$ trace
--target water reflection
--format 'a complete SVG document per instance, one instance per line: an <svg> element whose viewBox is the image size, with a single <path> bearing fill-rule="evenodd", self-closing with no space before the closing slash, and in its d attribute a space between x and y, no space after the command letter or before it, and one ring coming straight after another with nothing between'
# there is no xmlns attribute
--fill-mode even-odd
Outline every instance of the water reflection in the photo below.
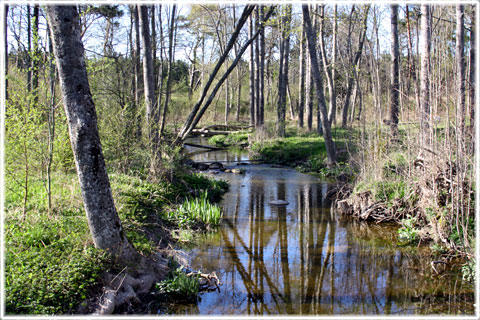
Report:
<svg viewBox="0 0 480 320"><path fill-rule="evenodd" d="M348 314L473 313L473 306L467 298L473 289L454 276L432 277L426 251L412 252L405 248L394 247L390 238L396 237L392 228L338 220L329 209L330 203L324 198L330 186L313 177L290 170L271 168L265 165L245 166L248 172L244 175L224 174L220 176L229 180L231 186L222 203L225 213L224 224L217 233L205 235L199 246L190 252L192 268L211 271L216 270L223 283L220 292L204 293L196 306L175 306L169 311L180 314ZM286 206L270 206L269 201L283 198L290 203Z"/></svg>

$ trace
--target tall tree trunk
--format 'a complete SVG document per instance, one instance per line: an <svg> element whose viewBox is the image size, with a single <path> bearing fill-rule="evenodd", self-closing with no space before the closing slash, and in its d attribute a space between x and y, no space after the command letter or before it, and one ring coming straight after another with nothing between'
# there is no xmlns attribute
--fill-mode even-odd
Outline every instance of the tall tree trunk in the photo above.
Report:
<svg viewBox="0 0 480 320"><path fill-rule="evenodd" d="M151 10L151 21L150 19L151 25L151 35L152 55L153 75L154 92L157 92L158 89L157 82L154 80L157 79L156 70L156 59L157 43L156 26L155 22L156 18L155 17L156 6L155 4L150 6Z"/></svg>
<svg viewBox="0 0 480 320"><path fill-rule="evenodd" d="M89 86L84 58L84 50L80 35L78 14L75 6L46 6L49 25L53 41L56 60L65 110L68 119L69 133L85 209L90 230L96 247L106 250L115 256L131 262L135 255L135 251L127 239L116 210L109 182L98 131L96 112Z"/></svg>
<svg viewBox="0 0 480 320"><path fill-rule="evenodd" d="M330 98L329 121L331 124L336 125L336 90L335 85L336 71L337 51L336 46L337 48L337 34L338 30L337 23L337 3L334 6L334 14L333 12L334 17L333 32L332 47L332 51L331 72L332 90Z"/></svg>
<svg viewBox="0 0 480 320"><path fill-rule="evenodd" d="M5 101L7 102L9 97L8 94L8 43L8 38L7 33L8 29L7 22L9 7L9 5L5 5L4 10L4 54L5 58L4 62L5 72Z"/></svg>
<svg viewBox="0 0 480 320"><path fill-rule="evenodd" d="M142 76L141 72L140 53L140 36L139 13L138 5L134 5L134 18L135 40L135 55L134 59L135 71L135 103L137 107L140 105L140 101L142 93L142 82L141 80ZM137 119L137 123L139 127L137 129L137 138L141 138L141 119Z"/></svg>
<svg viewBox="0 0 480 320"><path fill-rule="evenodd" d="M368 13L371 5L367 5L365 9L364 17L363 22L363 27L359 34L358 45L353 61L351 68L353 69L357 68L358 62L362 53L364 41L366 36L367 27L367 23ZM342 127L347 127L347 121L348 111L350 103L350 98L352 90L353 80L353 70L349 74L348 79L345 100L343 108L342 119Z"/></svg>
<svg viewBox="0 0 480 320"><path fill-rule="evenodd" d="M254 46L253 41L250 50L249 73L250 95L250 125L255 125L256 123L255 110L255 73ZM250 16L249 21L249 37L252 39L254 26L253 25L253 18L254 17Z"/></svg>
<svg viewBox="0 0 480 320"><path fill-rule="evenodd" d="M320 18L321 16L320 29L320 51L323 63L323 70L327 79L327 83L328 87L330 100L329 113L329 120L331 124L333 119L333 114L336 113L336 96L333 76L332 72L333 70L332 65L336 54L335 53L336 48L335 44L336 38L335 33L336 21L336 17L334 17L334 24L332 54L332 64L329 64L328 61L325 46L325 33L324 29L325 11L325 5L321 5Z"/></svg>
<svg viewBox="0 0 480 320"><path fill-rule="evenodd" d="M464 5L456 5L456 54L457 76L457 109L456 107L457 128L459 127L459 132L457 132L457 140L459 149L463 148L463 144L465 136L465 67L464 44Z"/></svg>
<svg viewBox="0 0 480 320"><path fill-rule="evenodd" d="M411 31L410 21L409 14L409 7L410 6L406 5L406 16L407 38L408 38L407 45L408 51L411 58L409 75L409 79L411 75L413 77L415 93L415 98L417 109L418 110L420 110L420 91L418 79L417 74L417 70L415 61L415 57L413 54L413 49ZM418 55L418 50L417 53Z"/></svg>
<svg viewBox="0 0 480 320"><path fill-rule="evenodd" d="M476 6L472 6L471 14L470 41L470 56L469 83L469 99L470 121L470 132L472 139L472 151L475 143L475 101L476 103L475 94L475 83L476 59L476 27L475 23L476 17L475 10L476 12Z"/></svg>
<svg viewBox="0 0 480 320"><path fill-rule="evenodd" d="M33 71L31 67L31 53L32 55L31 48L31 16L30 5L27 4L27 49L28 51L26 57L27 55L27 64L28 68L27 73L27 88L29 93L31 93L32 89L32 75Z"/></svg>
<svg viewBox="0 0 480 320"><path fill-rule="evenodd" d="M163 136L164 129L166 121L166 117L167 115L171 92L172 71L173 59L173 49L175 44L174 37L175 25L176 7L176 3L172 7L171 18L169 32L169 41L168 64L168 73L167 78L166 89L165 102L163 108L163 112L160 131L160 136Z"/></svg>
<svg viewBox="0 0 480 320"><path fill-rule="evenodd" d="M430 60L431 38L431 30L430 7L429 5L421 5L421 34L420 38L421 54L421 72L420 76L421 80L420 97L421 103L420 116L421 138L421 145L430 146L431 144L431 138L429 133L430 129Z"/></svg>
<svg viewBox="0 0 480 320"><path fill-rule="evenodd" d="M291 5L286 5L284 14L281 20L282 37L280 43L280 51L279 78L278 93L279 97L277 113L277 134L281 137L285 136L285 124L287 95L288 77L288 65L290 46L290 35L291 13Z"/></svg>
<svg viewBox="0 0 480 320"><path fill-rule="evenodd" d="M391 99L390 104L390 124L392 135L396 136L398 131L399 113L399 49L398 26L398 5L391 5L391 72L391 77L390 95Z"/></svg>
<svg viewBox="0 0 480 320"><path fill-rule="evenodd" d="M259 36L255 40L255 97L255 126L258 127L260 123L260 49ZM260 30L260 24L259 20L260 16L259 11L259 5L257 5L255 11L255 30Z"/></svg>
<svg viewBox="0 0 480 320"><path fill-rule="evenodd" d="M56 85L54 60L55 58L53 52L53 45L51 37L49 37L49 53L48 57L49 61L49 85L50 101L47 125L48 123L48 153L46 173L47 173L47 198L48 210L50 211L52 207L51 174L51 169L53 162L54 151L55 129L55 85Z"/></svg>
<svg viewBox="0 0 480 320"><path fill-rule="evenodd" d="M315 33L311 23L310 15L308 5L302 5L303 16L306 34L307 36L307 42L312 65L313 75L315 84L316 94L320 111L321 118L328 161L329 165L334 165L336 162L336 155L335 146L331 134L331 127L328 118L327 110L323 93L322 76L320 69L320 65L317 59Z"/></svg>
<svg viewBox="0 0 480 320"><path fill-rule="evenodd" d="M302 129L304 126L304 121L305 99L305 82L306 72L305 65L306 61L305 56L305 33L304 28L302 23L302 28L300 40L300 53L299 58L300 72L299 86L298 119L298 126Z"/></svg>
<svg viewBox="0 0 480 320"><path fill-rule="evenodd" d="M32 87L33 101L35 107L38 103L38 94L39 96L38 87L38 78L40 63L39 27L39 5L34 5L33 14L33 27L32 31L33 41L32 66L31 65L32 72Z"/></svg>
<svg viewBox="0 0 480 320"><path fill-rule="evenodd" d="M265 97L264 93L265 89L265 28L264 24L265 20L265 11L264 13L265 6L261 5L260 8L260 20L261 26L259 38L260 46L260 75L259 81L260 85L259 90L259 115L258 113L259 118L257 122L262 127L264 123L264 111Z"/></svg>
<svg viewBox="0 0 480 320"><path fill-rule="evenodd" d="M145 95L146 117L146 122L148 137L148 141L150 145L152 160L151 165L153 170L155 165L156 166L158 146L158 121L159 113L158 113L155 101L154 80L153 68L152 49L150 36L148 12L148 7L144 5L138 5L141 30L142 49L143 57L143 78Z"/></svg>

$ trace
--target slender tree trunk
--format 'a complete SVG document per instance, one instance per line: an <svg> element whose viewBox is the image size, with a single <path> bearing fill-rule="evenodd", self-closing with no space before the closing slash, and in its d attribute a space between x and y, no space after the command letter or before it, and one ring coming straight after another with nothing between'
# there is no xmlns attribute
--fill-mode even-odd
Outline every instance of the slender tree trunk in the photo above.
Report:
<svg viewBox="0 0 480 320"><path fill-rule="evenodd" d="M32 73L32 87L33 101L35 107L38 103L38 94L39 96L38 87L38 78L40 63L40 56L39 33L39 5L34 5L33 12L33 30L32 28L33 44L32 63L31 67Z"/></svg>
<svg viewBox="0 0 480 320"><path fill-rule="evenodd" d="M396 136L398 131L399 113L399 54L398 23L398 5L390 5L391 13L391 77L390 98L391 96L390 107L390 124L392 135Z"/></svg>
<svg viewBox="0 0 480 320"><path fill-rule="evenodd" d="M476 24L475 26L476 16L475 12L477 7L472 6L471 14L470 41L470 55L469 82L469 99L470 121L470 132L472 139L472 150L474 150L475 143L475 101L476 103L475 95L476 97L475 89L476 53Z"/></svg>
<svg viewBox="0 0 480 320"><path fill-rule="evenodd" d="M304 121L305 99L305 80L306 74L305 65L306 61L305 56L305 33L304 28L302 23L302 28L300 40L300 49L299 62L300 68L299 91L298 114L298 126L302 129L304 126Z"/></svg>
<svg viewBox="0 0 480 320"><path fill-rule="evenodd" d="M265 97L264 93L265 89L265 28L264 24L265 20L265 11L264 13L265 6L261 5L260 8L260 20L261 26L259 38L260 46L260 76L259 81L260 85L259 92L259 118L257 122L262 127L264 123L264 111Z"/></svg>
<svg viewBox="0 0 480 320"><path fill-rule="evenodd" d="M135 103L137 110L140 103L141 98L142 94L142 83L141 78L142 78L140 58L140 52L141 48L140 43L140 35L139 12L138 5L134 5L134 18L135 40L135 55L134 59L135 71ZM142 121L140 113L138 113L136 121L137 125L136 131L136 135L137 139L140 139L142 134L142 124L141 126Z"/></svg>
<svg viewBox="0 0 480 320"><path fill-rule="evenodd" d="M307 112L306 116L307 120L307 127L308 131L312 131L313 125L313 85L312 66L310 56L311 55L307 54L306 61L307 70L306 83L305 96L306 94L305 100L305 104L307 108Z"/></svg>
<svg viewBox="0 0 480 320"><path fill-rule="evenodd" d="M255 40L255 97L255 125L257 128L260 124L260 49L259 36ZM260 30L260 24L259 20L260 16L259 11L259 5L257 5L255 11L255 30Z"/></svg>
<svg viewBox="0 0 480 320"><path fill-rule="evenodd" d="M415 91L415 95L417 110L420 110L420 90L419 85L415 60L415 56L413 54L413 49L411 33L411 29L409 15L409 8L407 4L406 7L406 16L407 36L408 40L407 43L408 51L410 55L411 59L411 60L409 76L410 79L410 74L413 78ZM417 53L418 55L418 51L417 49Z"/></svg>
<svg viewBox="0 0 480 320"><path fill-rule="evenodd" d="M158 89L157 82L154 80L157 79L156 70L156 61L157 43L156 26L155 22L156 18L155 13L156 6L155 4L150 6L151 10L151 35L152 55L153 75L154 92L157 92Z"/></svg>
<svg viewBox="0 0 480 320"><path fill-rule="evenodd" d="M250 83L250 125L255 125L256 123L255 110L255 69L254 56L255 58L254 51L254 46L252 42L252 46L250 48L249 75L251 76L249 77ZM249 37L252 39L254 26L253 25L253 18L254 17L250 16L249 21Z"/></svg>
<svg viewBox="0 0 480 320"><path fill-rule="evenodd" d="M184 140L195 126L197 125L212 102L221 86L226 79L239 62L243 54L254 41L262 29L258 29L255 33L243 46L235 59L213 89L204 106L200 109L201 102L203 101L204 97L201 98L189 116L193 120L188 124L188 118L184 126L185 130L182 130L183 134L176 139L180 140ZM228 49L225 54L231 49L230 44L238 34L238 32L252 10L247 6L241 19L240 19L235 32L232 34L232 38L230 39ZM274 11L274 6L272 6L265 16L265 20L268 20L270 16ZM220 68L222 61L222 56L216 67ZM210 77L209 82L216 75L215 71ZM204 94L209 89L209 85L204 90Z"/></svg>
<svg viewBox="0 0 480 320"><path fill-rule="evenodd" d="M280 41L280 52L279 75L278 93L279 97L277 111L277 134L281 137L285 136L285 124L287 95L288 77L288 65L290 46L290 34L291 12L291 5L287 5L285 8L285 12L281 20L282 37Z"/></svg>
<svg viewBox="0 0 480 320"><path fill-rule="evenodd" d="M362 53L364 41L366 36L367 26L367 21L370 4L365 9L362 32L360 32L357 50L351 68L353 69L357 68L358 62ZM350 98L352 90L353 80L353 72L352 70L349 74L346 93L345 102L343 107L342 120L342 127L347 127L347 121L348 111L350 103Z"/></svg>
<svg viewBox="0 0 480 320"><path fill-rule="evenodd" d="M149 26L148 7L144 5L138 5L141 30L142 49L143 59L143 75L145 95L146 117L147 135L151 150L152 162L151 161L152 169L156 166L158 146L158 121L159 115L155 101L154 81L152 51Z"/></svg>
<svg viewBox="0 0 480 320"><path fill-rule="evenodd" d="M303 17L307 38L307 42L312 65L313 75L315 84L316 94L320 111L325 143L329 165L334 165L336 162L336 155L335 146L331 134L331 127L328 118L327 110L323 93L322 76L320 69L320 65L317 59L315 33L311 23L309 10L307 5L302 5Z"/></svg>
<svg viewBox="0 0 480 320"><path fill-rule="evenodd" d="M334 125L336 125L336 90L335 85L336 71L337 49L336 50L337 44L337 35L338 31L337 24L337 3L334 6L334 16L332 47L331 75L332 87L330 101L329 118L329 122Z"/></svg>
<svg viewBox="0 0 480 320"><path fill-rule="evenodd" d="M8 91L8 42L8 38L7 33L8 29L7 22L9 7L9 5L5 5L4 12L4 54L5 58L4 62L5 70L5 101L7 102L9 98Z"/></svg>
<svg viewBox="0 0 480 320"><path fill-rule="evenodd" d="M54 150L55 130L55 86L56 85L54 60L55 58L53 52L53 45L51 37L49 37L49 78L50 102L48 118L48 148L47 171L47 193L48 209L50 213L52 207L51 174L51 169L53 161Z"/></svg>
<svg viewBox="0 0 480 320"><path fill-rule="evenodd" d="M430 5L421 5L421 36L419 41L422 49L421 54L421 74L420 76L421 80L420 97L421 103L420 116L421 138L421 144L427 146L427 147L431 145L429 130L430 132L430 60L431 38L431 30L430 9Z"/></svg>
<svg viewBox="0 0 480 320"><path fill-rule="evenodd" d="M463 148L463 144L465 136L465 67L464 44L464 5L456 5L456 54L457 76L457 108L456 112L457 122L457 129L459 125L459 131L457 134L457 140L459 149Z"/></svg>
<svg viewBox="0 0 480 320"><path fill-rule="evenodd" d="M27 64L28 68L27 73L27 87L30 94L32 90L32 74L33 72L31 66L31 53L32 55L31 46L31 16L30 5L27 4L27 51L28 49L27 56Z"/></svg>
<svg viewBox="0 0 480 320"><path fill-rule="evenodd" d="M321 5L320 18L321 16L320 27L320 51L323 63L323 70L327 79L327 83L328 87L330 100L329 115L329 120L332 124L333 115L336 111L336 98L334 82L332 71L333 71L331 65L329 65L326 53L325 44L325 33L324 29L325 11L325 5ZM333 46L332 51L336 50L334 42ZM334 34L333 42L337 41ZM335 57L335 53L333 51L331 56ZM334 21L334 31L336 26ZM333 64L333 57L332 62Z"/></svg>
<svg viewBox="0 0 480 320"><path fill-rule="evenodd" d="M175 45L174 37L175 25L176 7L176 3L172 7L171 18L169 32L169 42L168 65L168 73L167 78L166 89L165 102L163 108L163 112L160 131L160 136L163 136L164 129L166 121L166 117L167 115L171 92L172 71L173 59L174 59L173 54L173 49Z"/></svg>
<svg viewBox="0 0 480 320"><path fill-rule="evenodd" d="M247 5L244 10L233 33L232 34L224 52L219 59L212 72L207 82L204 87L202 94L200 98L187 118L174 143L177 143L186 138L189 132L192 130L203 114L201 111L199 115L198 112L201 106L213 81L219 70L225 61L235 42L243 26L254 9L254 5ZM229 74L228 69L226 74ZM253 41L247 43L251 44ZM198 117L197 120L194 118ZM238 63L238 61L234 64Z"/></svg>
<svg viewBox="0 0 480 320"><path fill-rule="evenodd" d="M59 76L65 110L67 116L71 143L88 223L96 247L105 250L122 260L131 261L136 257L135 251L127 239L116 210L107 173L98 131L96 112L89 86L84 58L84 50L80 35L78 14L75 6L46 6L49 25L53 40L54 49Z"/></svg>

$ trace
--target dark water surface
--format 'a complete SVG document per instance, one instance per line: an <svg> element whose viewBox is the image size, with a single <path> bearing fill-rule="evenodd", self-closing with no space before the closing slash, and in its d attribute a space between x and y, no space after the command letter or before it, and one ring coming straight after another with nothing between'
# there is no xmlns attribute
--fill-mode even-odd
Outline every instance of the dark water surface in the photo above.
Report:
<svg viewBox="0 0 480 320"><path fill-rule="evenodd" d="M473 287L462 281L460 273L449 270L439 275L432 275L430 250L426 248L400 247L396 245L396 227L355 222L335 215L330 209L330 204L325 197L330 185L315 177L299 173L292 169L272 168L267 165L250 165L238 166L233 161L230 166L246 168L246 174L219 173L218 177L229 181L230 189L221 204L224 209L224 221L217 232L204 235L194 249L188 250L191 269L207 272L216 271L221 281L220 292L202 293L200 301L196 304L170 306L167 312L176 314L227 315L297 314L423 314L474 314ZM247 159L245 154L234 155L224 152L208 152L196 155L193 159L197 161L225 160L242 161ZM289 204L283 207L273 206L268 203L277 199L287 200Z"/></svg>

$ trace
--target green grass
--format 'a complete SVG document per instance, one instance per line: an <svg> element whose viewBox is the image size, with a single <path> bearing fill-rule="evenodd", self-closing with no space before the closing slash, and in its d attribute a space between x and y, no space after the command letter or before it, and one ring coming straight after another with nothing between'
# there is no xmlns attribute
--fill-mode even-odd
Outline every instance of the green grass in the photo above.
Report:
<svg viewBox="0 0 480 320"><path fill-rule="evenodd" d="M183 267L181 266L169 273L166 280L160 282L155 285L155 290L154 294L158 300L162 301L175 302L196 302L198 298L199 288L198 276L188 276L182 271Z"/></svg>
<svg viewBox="0 0 480 320"><path fill-rule="evenodd" d="M187 199L174 211L170 212L170 217L175 220L179 222L179 226L183 226L188 224L190 222L198 222L203 224L208 228L219 226L218 225L222 216L222 212L219 206L213 204L209 201L208 192L203 192L199 198L193 198Z"/></svg>
<svg viewBox="0 0 480 320"><path fill-rule="evenodd" d="M11 179L6 179L5 248L5 290L6 312L10 314L64 314L73 313L81 302L95 294L100 288L100 277L103 272L116 269L114 263L100 250L94 248L83 207L78 180L75 174L55 174L52 186L53 209L48 213L45 186L45 181L38 178L31 178L26 218L22 220L23 188ZM228 188L226 181L217 181L197 174L193 175L183 174L176 176L173 183L165 181L154 184L140 178L121 174L110 174L110 181L117 209L127 236L137 250L146 256L157 250L158 238L164 235L155 235L159 223L164 228L171 228L179 232L192 232L190 225L203 221L211 225L218 224L220 217L217 206L212 205L210 201L219 200L221 196ZM193 223L181 227L177 219L169 218L169 213L180 202L184 208L196 208L195 203L204 211L193 210L190 216ZM201 199L196 201L195 197L201 195Z"/></svg>
<svg viewBox="0 0 480 320"><path fill-rule="evenodd" d="M240 132L238 133L232 133L228 135L217 135L213 136L208 140L210 144L212 144L218 147L228 147L232 146L236 147L244 145L248 145L248 141L249 133L245 132Z"/></svg>
<svg viewBox="0 0 480 320"><path fill-rule="evenodd" d="M28 215L24 222L13 217L7 217L5 224L5 290L6 312L12 314L61 314L74 312L77 305L85 299L88 293L98 282L101 273L110 269L111 263L106 255L101 251L94 248L89 238L89 232L85 216L58 216L53 219L43 215Z"/></svg>

